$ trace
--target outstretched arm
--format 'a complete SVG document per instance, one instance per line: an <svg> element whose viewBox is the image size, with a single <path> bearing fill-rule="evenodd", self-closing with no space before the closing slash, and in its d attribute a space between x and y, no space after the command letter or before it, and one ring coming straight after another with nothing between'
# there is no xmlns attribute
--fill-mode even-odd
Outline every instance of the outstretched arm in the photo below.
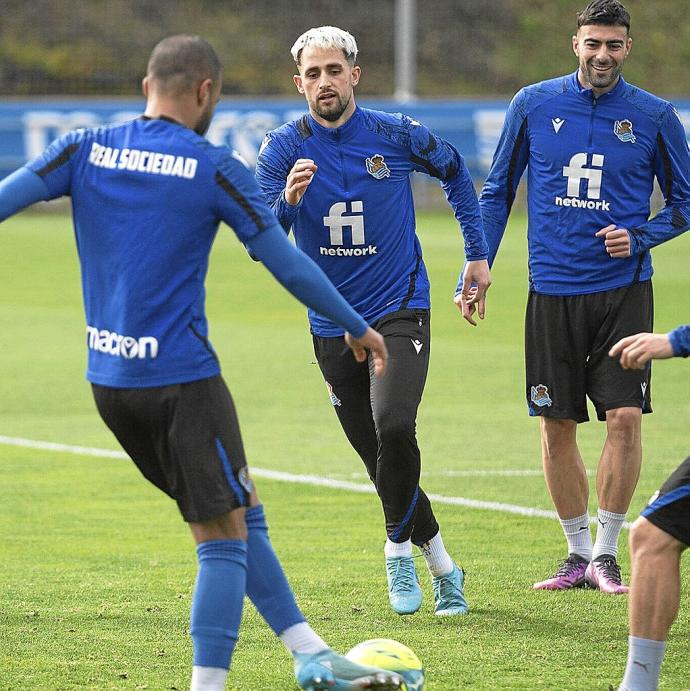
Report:
<svg viewBox="0 0 690 691"><path fill-rule="evenodd" d="M50 195L45 183L42 178L26 167L22 167L5 178L0 183L0 221L4 220L33 203L48 199Z"/></svg>

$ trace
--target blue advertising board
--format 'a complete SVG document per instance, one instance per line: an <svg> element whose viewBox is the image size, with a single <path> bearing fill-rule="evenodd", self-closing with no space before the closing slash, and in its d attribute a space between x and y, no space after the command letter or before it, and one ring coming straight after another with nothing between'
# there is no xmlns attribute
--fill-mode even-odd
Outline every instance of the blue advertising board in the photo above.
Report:
<svg viewBox="0 0 690 691"><path fill-rule="evenodd" d="M0 178L41 153L53 139L72 129L120 122L139 116L143 111L143 101L139 99L96 100L76 99L35 99L10 101L0 105ZM364 106L391 111L401 111L423 123L440 136L451 142L462 153L475 180L480 180L486 176L501 129L509 100L420 101L402 104L391 101L360 98L359 103ZM215 144L226 144L238 151L250 164L254 164L262 140L266 132L305 112L305 102L299 99L269 100L228 100L219 104L207 136ZM690 101L676 102L687 132L690 132Z"/></svg>

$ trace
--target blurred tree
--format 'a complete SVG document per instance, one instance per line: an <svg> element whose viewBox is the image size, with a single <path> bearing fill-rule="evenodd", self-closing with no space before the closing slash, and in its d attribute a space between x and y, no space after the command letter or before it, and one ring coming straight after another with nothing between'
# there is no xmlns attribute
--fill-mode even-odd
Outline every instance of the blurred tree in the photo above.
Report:
<svg viewBox="0 0 690 691"><path fill-rule="evenodd" d="M295 94L291 78L295 68L288 49L301 33L314 25L333 24L353 32L359 44L363 75L360 94L390 96L393 92L394 16L396 0L252 0L90 0L83 2L63 0L3 0L0 21L0 93L7 95L48 94L137 94L151 48L159 39L172 33L197 33L211 41L224 61L225 94L265 96ZM570 48L576 14L587 0L417 0L418 95L424 97L510 95L525 84L574 70L577 64ZM632 17L633 52L626 66L626 76L634 83L672 97L690 92L690 17L679 0L627 0Z"/></svg>

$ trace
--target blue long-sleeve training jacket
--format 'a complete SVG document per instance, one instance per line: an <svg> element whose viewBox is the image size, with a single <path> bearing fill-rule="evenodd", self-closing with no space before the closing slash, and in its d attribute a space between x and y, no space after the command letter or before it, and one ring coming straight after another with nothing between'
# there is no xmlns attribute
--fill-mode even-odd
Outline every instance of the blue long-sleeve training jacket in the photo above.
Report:
<svg viewBox="0 0 690 691"><path fill-rule="evenodd" d="M87 378L93 383L120 388L142 388L194 381L216 375L221 369L208 337L204 285L211 248L221 220L231 225L238 237L290 292L306 304L325 313L358 338L367 330L367 323L344 301L316 265L288 241L244 162L227 147L216 147L190 129L167 119L140 118L117 126L73 131L54 142L42 155L0 182L0 221L32 202L70 195L72 203L75 232L81 268L88 354Z"/></svg>
<svg viewBox="0 0 690 691"><path fill-rule="evenodd" d="M430 307L429 282L416 229L410 172L423 172L439 179L464 235L466 258L471 261L488 257L475 189L462 157L450 144L432 134L426 127L406 116L357 107L353 115L344 125L333 129L323 127L309 114L268 133L258 157L256 178L285 231L293 230L297 245L321 267L342 295L371 323L385 314L404 308L426 308ZM296 160L302 158L314 159L318 169L300 203L292 207L285 201L284 192L287 177ZM312 331L319 336L337 336L343 328L310 309L309 318Z"/></svg>
<svg viewBox="0 0 690 691"><path fill-rule="evenodd" d="M583 294L618 288L651 277L653 272L649 250L687 230L690 219L690 160L685 132L672 104L625 82L622 77L612 90L594 99L592 90L581 87L576 73L525 87L512 100L488 178L479 198L491 264L496 256L522 173L527 169L529 275L530 289L539 293L556 295ZM609 258L602 239L594 233L611 224L630 231L632 256L628 258ZM649 221L651 196L655 177L665 200L665 207Z"/></svg>

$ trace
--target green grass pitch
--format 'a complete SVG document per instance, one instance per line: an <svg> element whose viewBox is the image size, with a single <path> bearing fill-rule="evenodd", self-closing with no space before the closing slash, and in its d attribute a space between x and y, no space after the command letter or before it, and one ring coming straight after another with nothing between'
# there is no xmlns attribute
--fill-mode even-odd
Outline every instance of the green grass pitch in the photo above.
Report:
<svg viewBox="0 0 690 691"><path fill-rule="evenodd" d="M337 649L344 650L366 638L390 636L413 648L428 669L428 690L483 689L606 689L621 679L627 647L626 600L587 591L548 593L530 591L531 582L547 575L565 554L560 528L554 520L440 504L436 506L447 547L466 569L470 616L439 621L432 615L432 595L423 564L419 563L425 599L421 612L402 619L388 609L382 553L382 514L375 496L260 479L274 543L309 621ZM144 481L130 462L0 445L0 689L188 689L191 659L188 617L196 565L192 542L173 503ZM518 214L511 222L494 269L485 322L474 330L461 320L450 300L461 261L461 242L450 214L420 215L418 226L433 287L432 354L428 383L417 424L423 456L423 487L434 494L552 509L540 472L538 424L527 416L523 396L522 332L526 287L525 221ZM304 310L253 261L225 227L213 252L208 284L211 336L238 408L250 466L366 483L363 468L341 434L312 354ZM85 341L76 256L68 217L33 213L8 221L0 229L0 435L109 449L118 448L96 414L84 377ZM629 516L631 521L666 475L689 453L690 364L679 359L654 365L654 413L643 424L645 464ZM248 602L227 688L240 691L294 688L290 659ZM663 331L690 320L690 234L655 250L656 328ZM690 562L685 557L681 614L673 629L662 673L662 689L690 689ZM579 439L588 470L594 471L605 430L599 422L580 426ZM628 548L622 548L622 571L629 577Z"/></svg>

